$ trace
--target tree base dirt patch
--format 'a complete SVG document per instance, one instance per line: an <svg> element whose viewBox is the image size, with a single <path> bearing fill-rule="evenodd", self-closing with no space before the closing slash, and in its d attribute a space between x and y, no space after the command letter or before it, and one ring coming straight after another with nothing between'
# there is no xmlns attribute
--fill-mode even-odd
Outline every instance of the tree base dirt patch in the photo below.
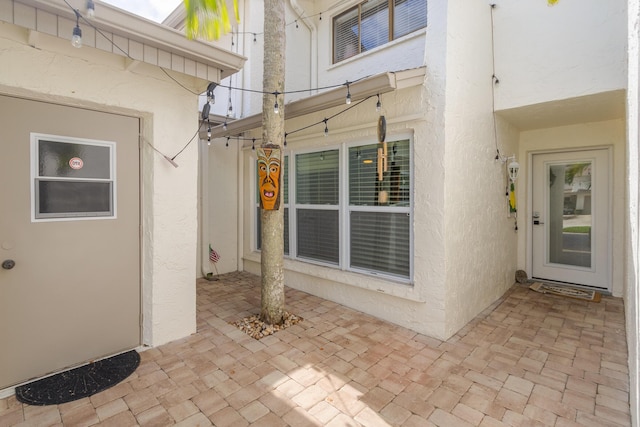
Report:
<svg viewBox="0 0 640 427"><path fill-rule="evenodd" d="M280 330L283 330L298 323L303 320L303 318L285 311L283 316L284 320L282 325L271 325L260 320L258 315L247 317L235 322L230 323L235 326L253 338L258 340L266 336L271 335Z"/></svg>

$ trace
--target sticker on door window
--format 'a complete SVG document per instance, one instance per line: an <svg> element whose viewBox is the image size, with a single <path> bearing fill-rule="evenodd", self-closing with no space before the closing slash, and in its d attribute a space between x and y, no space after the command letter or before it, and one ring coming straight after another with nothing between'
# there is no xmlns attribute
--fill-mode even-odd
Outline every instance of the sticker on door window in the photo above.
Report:
<svg viewBox="0 0 640 427"><path fill-rule="evenodd" d="M82 159L77 157L74 157L69 160L69 165L72 169L77 170L82 169L84 163Z"/></svg>

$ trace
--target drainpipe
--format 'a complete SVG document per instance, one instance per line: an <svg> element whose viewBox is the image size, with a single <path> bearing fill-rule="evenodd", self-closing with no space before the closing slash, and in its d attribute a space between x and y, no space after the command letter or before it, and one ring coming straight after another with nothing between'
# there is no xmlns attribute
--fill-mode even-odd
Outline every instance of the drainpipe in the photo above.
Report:
<svg viewBox="0 0 640 427"><path fill-rule="evenodd" d="M314 88L318 87L318 69L317 65L318 61L318 50L317 29L312 19L309 19L304 8L299 5L298 0L290 0L291 6L297 15L302 17L302 21L311 32L310 41L310 47L311 51L310 60L310 76L311 78L310 87Z"/></svg>
<svg viewBox="0 0 640 427"><path fill-rule="evenodd" d="M211 271L206 271L205 266L209 265L209 254L208 250L209 240L209 208L208 204L209 200L208 193L208 145L204 144L200 138L198 138L199 152L199 165L200 187L199 207L200 215L200 253L201 271L204 278L207 278L207 274L211 273Z"/></svg>

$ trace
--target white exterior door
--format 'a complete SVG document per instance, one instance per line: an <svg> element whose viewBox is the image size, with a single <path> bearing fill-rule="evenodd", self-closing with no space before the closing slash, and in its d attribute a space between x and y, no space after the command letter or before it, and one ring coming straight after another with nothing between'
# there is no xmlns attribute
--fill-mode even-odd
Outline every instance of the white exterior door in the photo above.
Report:
<svg viewBox="0 0 640 427"><path fill-rule="evenodd" d="M137 347L140 343L139 156L139 119L0 95L0 146L3 154L0 158L0 311L0 389L76 365Z"/></svg>
<svg viewBox="0 0 640 427"><path fill-rule="evenodd" d="M611 236L610 157L610 151L606 149L595 149L587 151L576 151L557 153L537 154L533 155L532 184L532 216L530 220L532 237L532 278L569 283L607 290L611 290Z"/></svg>

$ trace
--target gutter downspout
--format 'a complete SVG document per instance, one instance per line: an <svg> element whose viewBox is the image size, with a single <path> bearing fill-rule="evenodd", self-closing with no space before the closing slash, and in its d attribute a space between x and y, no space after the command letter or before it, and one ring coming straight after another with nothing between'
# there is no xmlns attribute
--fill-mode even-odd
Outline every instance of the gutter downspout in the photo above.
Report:
<svg viewBox="0 0 640 427"><path fill-rule="evenodd" d="M208 145L204 144L202 140L198 137L199 153L199 159L200 193L199 197L200 225L200 252L201 272L203 277L207 278L211 271L206 271L205 268L209 261L208 251L209 239L209 233L208 180Z"/></svg>
<svg viewBox="0 0 640 427"><path fill-rule="evenodd" d="M313 88L318 88L318 46L317 29L312 20L309 19L304 8L299 5L298 0L290 0L291 7L309 29L311 33L310 40L310 48L311 52L310 57L310 80L311 78L310 87Z"/></svg>

